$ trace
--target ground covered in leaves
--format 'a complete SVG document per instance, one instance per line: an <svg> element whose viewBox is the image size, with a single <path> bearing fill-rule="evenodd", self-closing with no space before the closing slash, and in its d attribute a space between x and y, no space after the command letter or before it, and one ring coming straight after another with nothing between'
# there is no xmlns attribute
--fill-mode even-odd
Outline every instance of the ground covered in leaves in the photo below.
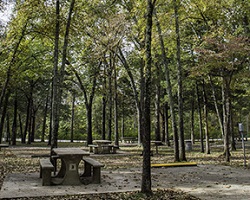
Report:
<svg viewBox="0 0 250 200"><path fill-rule="evenodd" d="M12 173L22 173L39 172L39 157L50 153L47 147L46 149L46 144L39 143L26 147L21 145L17 147L0 151L0 189L7 174ZM38 197L34 198L15 198L18 199L61 199L89 199L102 200L106 199L133 200L161 200L165 199L196 200L197 198L183 192L165 188L153 191L153 195L148 197L139 192L112 193L102 194L77 195L69 196ZM126 153L126 156L116 155L118 156L110 155L100 157L99 160L104 163L107 169L117 169L135 167L140 167L142 162L141 151L141 147L135 146L123 146L120 150ZM225 163L223 158L221 155L222 153L220 145L215 144L212 150L212 154L208 155L199 153L199 148L191 152L187 152L187 157L189 161L195 161L204 164L225 164L237 167L241 167L242 163L241 151L239 150L232 155L231 163ZM159 148L160 155L154 156L152 158L152 163L154 162L161 163L173 161L173 149L169 147L164 146ZM74 143L69 145L77 146L80 144ZM84 147L87 151L87 147Z"/></svg>
<svg viewBox="0 0 250 200"><path fill-rule="evenodd" d="M153 194L150 196L146 196L143 194L139 192L134 192L114 193L97 194L79 195L67 195L63 196L43 197L33 197L25 198L27 197L21 198L16 198L16 200L44 200L42 199L51 200L82 200L132 200L175 200L173 199L180 200L200 200L197 198L192 196L185 193L172 190L166 190L168 189L164 190L161 190L153 191Z"/></svg>

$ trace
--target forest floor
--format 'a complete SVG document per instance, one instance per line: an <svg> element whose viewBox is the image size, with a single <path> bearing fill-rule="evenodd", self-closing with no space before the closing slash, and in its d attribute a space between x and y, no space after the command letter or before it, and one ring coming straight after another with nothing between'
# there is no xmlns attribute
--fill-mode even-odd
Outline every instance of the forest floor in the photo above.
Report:
<svg viewBox="0 0 250 200"><path fill-rule="evenodd" d="M239 142L237 151L232 152L230 163L225 163L222 154L223 149L219 141L211 144L211 154L199 153L199 144L194 145L193 150L186 153L187 161L197 162L198 166L192 167L152 168L152 186L154 195L150 197L145 197L140 192L141 168L142 158L141 154L142 148L136 145L122 145L117 155L91 155L101 162L105 164L102 174L102 183L97 186L92 184L78 188L79 187L37 187L41 184L38 178L39 166L39 156L49 155L50 149L43 143L35 143L31 145L25 145L19 144L15 147L9 147L0 151L0 198L32 199L120 199L124 200L129 199L181 199L215 199L250 199L250 184L249 169L243 167L243 155L241 147ZM159 155L154 155L151 157L152 163L169 163L173 162L173 149L165 146L159 146ZM80 147L87 150L81 143L60 143L58 147ZM250 154L250 143L246 143L246 155ZM154 147L151 149L155 152ZM36 182L29 182L31 180Z"/></svg>

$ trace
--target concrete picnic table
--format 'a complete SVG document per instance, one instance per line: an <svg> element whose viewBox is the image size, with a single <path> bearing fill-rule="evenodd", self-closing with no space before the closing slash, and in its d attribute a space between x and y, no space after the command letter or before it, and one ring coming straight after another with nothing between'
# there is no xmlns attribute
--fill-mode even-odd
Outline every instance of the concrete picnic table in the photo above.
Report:
<svg viewBox="0 0 250 200"><path fill-rule="evenodd" d="M108 140L93 140L93 144L96 144L98 147L98 153L110 153L110 149L112 149L112 146L108 146L111 145L112 141Z"/></svg>
<svg viewBox="0 0 250 200"><path fill-rule="evenodd" d="M89 153L81 149L77 148L55 148L51 151L57 156L61 159L61 167L59 171L56 176L52 178L52 183L57 185L61 184L62 185L78 185L82 184L80 180L80 177L78 169L79 164L83 157L84 156L89 156Z"/></svg>

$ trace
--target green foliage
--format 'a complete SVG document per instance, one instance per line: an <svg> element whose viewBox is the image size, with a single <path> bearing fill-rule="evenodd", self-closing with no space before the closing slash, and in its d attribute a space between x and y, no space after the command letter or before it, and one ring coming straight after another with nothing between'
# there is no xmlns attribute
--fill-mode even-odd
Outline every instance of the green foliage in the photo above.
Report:
<svg viewBox="0 0 250 200"><path fill-rule="evenodd" d="M135 104L134 92L131 87L131 81L123 64L117 57L118 49L121 49L129 66L134 79L138 95L140 95L141 71L145 64L143 60L144 53L145 16L146 6L145 2L132 0L126 1L77 1L74 9L69 39L65 81L63 87L63 103L59 139L70 139L71 101L71 93L75 91L76 97L74 127L74 139L86 139L87 124L85 102L82 91L75 76L75 72L77 72L89 98L93 83L93 79L97 77L97 86L93 106L93 138L100 139L102 131L102 97L105 96L108 104L108 74L111 66L117 68L119 131L121 126L121 121L124 117L125 137L137 137L137 112ZM188 1L180 1L179 13L181 41L181 60L183 67L183 93L186 137L189 139L191 102L195 99L195 108L197 112L197 102L194 89L196 80L204 79L208 94L209 113L215 118L211 87L206 76L212 75L220 106L221 104L221 83L222 69L226 75L233 74L231 82L232 103L236 118L248 115L250 108L248 104L250 92L249 87L249 19L250 5L248 1L234 0L225 1L209 0L190 0ZM53 64L55 13L54 2L43 0L16 1L13 17L4 33L1 30L0 51L0 85L2 90L5 81L7 69L11 68L11 77L9 85L11 96L8 111L11 124L13 115L13 98L16 91L18 95L18 109L24 129L28 98L32 98L34 105L37 110L37 124L36 134L40 137L41 133L45 103L47 95L51 95L52 70ZM166 48L174 99L177 107L177 88L175 26L173 15L174 13L172 1L158 0L156 6L157 17L162 29L162 34ZM153 84L160 80L162 92L161 103L168 101L167 95L163 96L163 90L166 86L159 40L154 17L152 45L153 72ZM60 37L59 46L62 47L70 1L61 1L60 12ZM218 121L210 119L210 133L212 137L220 136L216 130ZM46 132L48 133L51 106L49 101ZM153 85L151 98L153 99L151 107L154 111L154 102L155 90ZM159 78L157 74L157 66L162 71ZM198 124L196 116L195 129L198 134ZM114 78L111 74L112 85ZM152 111L152 124L154 120ZM171 135L171 122L169 126ZM61 62L61 51L59 62ZM116 57L111 61L112 56Z"/></svg>

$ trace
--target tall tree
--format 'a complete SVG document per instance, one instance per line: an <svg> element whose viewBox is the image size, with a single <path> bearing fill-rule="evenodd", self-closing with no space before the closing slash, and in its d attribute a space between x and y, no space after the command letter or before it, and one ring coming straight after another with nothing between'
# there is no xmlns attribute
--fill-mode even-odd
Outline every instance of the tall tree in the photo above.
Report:
<svg viewBox="0 0 250 200"><path fill-rule="evenodd" d="M74 140L74 127L75 113L75 105L76 95L74 91L72 91L72 99L71 114L71 126L70 131L71 129L70 134L71 132L71 137L70 141L73 142Z"/></svg>
<svg viewBox="0 0 250 200"><path fill-rule="evenodd" d="M114 131L115 141L115 145L119 146L119 135L118 118L118 93L117 78L118 80L117 70L115 66L114 67ZM115 59L114 57L113 59Z"/></svg>
<svg viewBox="0 0 250 200"><path fill-rule="evenodd" d="M60 24L60 1L58 0L56 2L56 21L55 36L54 57L54 63L53 84L53 96L52 101L53 99L52 110L52 123L53 121L52 128L52 141L51 148L56 148L57 146L58 134L59 126L60 118L59 120L60 114L60 107L62 95L64 77L67 58L68 44L69 40L69 36L71 21L72 16L75 2L75 0L71 0L68 16L66 24L63 47L62 52L62 62L60 70L60 72L58 68L59 56L59 46Z"/></svg>
<svg viewBox="0 0 250 200"><path fill-rule="evenodd" d="M77 79L79 87L82 91L84 96L86 112L87 112L87 144L92 144L93 140L92 133L92 120L93 102L94 98L97 84L97 73L98 71L91 75L92 79L91 91L89 92L89 96L87 90L82 79L79 74L75 69L74 72ZM100 63L98 69L100 68L101 62Z"/></svg>
<svg viewBox="0 0 250 200"><path fill-rule="evenodd" d="M1 118L0 125L0 143L2 143L3 133L5 118L7 114L7 109L9 101L10 93L10 92L8 89L7 92L5 96L4 104L3 105Z"/></svg>
<svg viewBox="0 0 250 200"><path fill-rule="evenodd" d="M183 110L183 86L182 82L183 76L181 60L181 48L180 37L179 18L179 6L180 2L176 0L173 1L174 5L175 26L176 38L176 50L177 48L176 55L177 67L178 71L177 75L178 81L178 109L179 129L179 136L180 156L180 160L185 161L186 161L185 149L184 136L184 129Z"/></svg>
<svg viewBox="0 0 250 200"><path fill-rule="evenodd" d="M112 75L113 73L112 60L110 55L110 59L108 71L108 109L109 113L108 118L108 140L111 140L112 136L112 118L113 102L113 97L112 99L113 94L112 85Z"/></svg>
<svg viewBox="0 0 250 200"><path fill-rule="evenodd" d="M44 142L45 140L45 133L46 129L47 115L48 111L49 97L49 92L48 92L45 103L44 108L44 113L43 120L42 131L41 142Z"/></svg>
<svg viewBox="0 0 250 200"><path fill-rule="evenodd" d="M155 98L155 140L157 141L161 141L160 126L160 105L161 89L161 84L160 86L161 80L161 78L160 74L161 76L160 68L156 62L156 68L155 89L156 93Z"/></svg>
<svg viewBox="0 0 250 200"><path fill-rule="evenodd" d="M58 135L59 125L59 115L60 97L58 96L59 92L60 83L59 82L59 74L58 70L59 56L59 44L60 24L60 1L58 0L56 2L56 19L55 30L54 57L53 79L52 90L53 90L52 103L52 121L51 148L57 148Z"/></svg>
<svg viewBox="0 0 250 200"><path fill-rule="evenodd" d="M170 79L170 75L169 62L167 58L167 54L163 38L162 33L161 27L157 17L157 15L155 11L156 20L156 24L160 42L161 52L164 67L166 83L166 88L169 100L170 114L171 114L172 122L173 137L174 143L174 160L178 162L179 161L180 161L179 153L178 134L177 123L175 110L173 93L172 91L172 87Z"/></svg>
<svg viewBox="0 0 250 200"><path fill-rule="evenodd" d="M203 125L202 114L201 103L201 99L199 89L199 85L197 80L196 85L196 93L197 101L198 107L197 105L198 110L199 120L199 127L200 143L200 152L203 153L204 153L204 146Z"/></svg>
<svg viewBox="0 0 250 200"><path fill-rule="evenodd" d="M207 95L205 87L205 82L204 79L202 84L203 100L203 104L204 110L203 108L204 112L203 111L204 115L204 129L205 133L206 145L206 154L210 154L210 150L209 137L208 122L208 102Z"/></svg>
<svg viewBox="0 0 250 200"><path fill-rule="evenodd" d="M17 95L15 95L14 100L14 108L13 106L14 112L13 117L12 132L12 145L16 145L17 128Z"/></svg>
<svg viewBox="0 0 250 200"><path fill-rule="evenodd" d="M148 194L152 194L151 185L151 170L150 151L151 129L150 110L151 96L151 73L152 63L151 46L152 38L153 14L155 3L155 1L149 0L147 2L146 22L145 43L145 90L142 91L144 98L142 113L143 113L142 122L143 131L142 132L143 156L143 161L142 180L141 191L144 193Z"/></svg>

